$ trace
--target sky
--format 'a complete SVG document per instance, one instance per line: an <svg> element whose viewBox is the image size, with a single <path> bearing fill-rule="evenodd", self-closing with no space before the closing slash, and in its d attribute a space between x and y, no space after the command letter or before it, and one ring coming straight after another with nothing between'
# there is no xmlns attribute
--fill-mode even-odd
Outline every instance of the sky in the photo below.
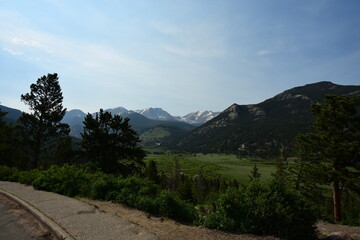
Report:
<svg viewBox="0 0 360 240"><path fill-rule="evenodd" d="M199 110L222 111L234 103L241 104L255 104L293 87L321 81L328 81L344 85L360 85L360 0L247 0L130 0L124 1L116 0L0 0L0 101L2 105L28 111L28 107L20 100L20 95L30 92L30 85L43 75L58 73L64 98L63 105L68 109L80 109L86 112L95 112L102 108L124 107L130 110L159 107L174 115L182 115Z"/></svg>

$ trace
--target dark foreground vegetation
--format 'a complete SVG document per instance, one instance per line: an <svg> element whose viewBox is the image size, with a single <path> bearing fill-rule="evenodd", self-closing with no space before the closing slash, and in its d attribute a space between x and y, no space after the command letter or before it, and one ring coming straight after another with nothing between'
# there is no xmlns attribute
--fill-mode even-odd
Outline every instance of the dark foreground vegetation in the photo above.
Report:
<svg viewBox="0 0 360 240"><path fill-rule="evenodd" d="M54 192L72 197L76 196L122 203L153 214L160 214L164 216L187 222L228 231L266 235L273 235L288 239L311 239L315 233L314 225L316 220L312 210L298 194L288 188L282 183L276 179L263 185L256 179L247 186L231 186L228 182L223 182L223 189L215 185L210 186L199 180L180 181L177 189L170 189L164 185L170 186L172 181L177 180L169 178L163 179L161 184L157 184L147 176L134 175L126 178L92 170L88 168L65 164L60 167L55 165L46 170L39 170L21 171L6 166L0 167L0 180L13 181L31 185L38 189ZM211 187L211 191L206 193L204 189Z"/></svg>
<svg viewBox="0 0 360 240"><path fill-rule="evenodd" d="M169 159L173 164L168 172L159 172L155 160L144 164L145 151L138 146L139 138L129 124L129 120L100 110L98 114L85 116L81 143L73 142L68 135L70 127L60 122L66 110L62 106L62 95L56 74L48 74L32 84L30 93L21 96L22 101L30 107L31 114L24 113L17 125L13 126L0 121L0 180L17 182L32 185L37 189L51 191L73 197L76 196L122 203L153 214L158 214L186 222L227 231L277 236L286 239L311 239L316 237L315 223L318 219L353 225L360 225L360 140L359 97L327 96L323 104L315 103L312 108L316 120L313 126L313 132L299 136L297 140L297 160L290 167L287 163L287 157L282 154L276 159L276 170L267 182L260 181L261 172L255 164L250 176L248 184L240 184L236 181L216 176L210 176L200 170L197 175L181 172L177 158ZM7 114L0 112L0 118Z"/></svg>

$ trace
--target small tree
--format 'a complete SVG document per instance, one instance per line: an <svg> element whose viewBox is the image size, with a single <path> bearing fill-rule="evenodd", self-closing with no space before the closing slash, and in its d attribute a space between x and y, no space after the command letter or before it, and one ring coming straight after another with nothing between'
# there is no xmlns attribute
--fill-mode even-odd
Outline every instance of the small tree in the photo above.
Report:
<svg viewBox="0 0 360 240"><path fill-rule="evenodd" d="M140 168L144 166L143 158L145 157L145 152L136 144L140 141L136 133L129 124L129 118L124 119L118 115L113 115L100 109L100 112L94 116L89 114L85 117L83 134L81 134L83 139L81 143L83 149L84 149L86 158L93 162L103 171L107 173L120 173L125 176L133 173L139 171Z"/></svg>
<svg viewBox="0 0 360 240"><path fill-rule="evenodd" d="M259 169L255 163L254 166L252 170L251 171L251 175L249 175L250 179L250 181L255 181L260 179L261 175L261 172L260 174Z"/></svg>
<svg viewBox="0 0 360 240"><path fill-rule="evenodd" d="M53 74L49 74L38 79L36 83L30 85L30 93L21 96L21 100L28 106L32 112L31 114L25 113L20 117L19 121L22 127L25 137L28 149L32 158L32 162L31 164L33 168L37 168L42 160L52 154L52 150L61 139L69 135L70 129L68 125L60 122L65 115L66 109L62 105L63 98L61 88L59 84L57 72Z"/></svg>
<svg viewBox="0 0 360 240"><path fill-rule="evenodd" d="M289 183L289 175L288 162L287 158L283 153L283 151L281 151L280 156L276 158L275 163L275 171L276 172L272 173L272 177L277 181L282 184L286 184Z"/></svg>
<svg viewBox="0 0 360 240"><path fill-rule="evenodd" d="M153 181L157 184L159 184L160 180L157 168L157 165L155 161L154 160L150 160L147 166L146 166L144 174L146 178Z"/></svg>
<svg viewBox="0 0 360 240"><path fill-rule="evenodd" d="M322 104L313 104L312 111L315 116L314 133L303 134L298 137L297 145L300 156L300 160L297 164L299 176L296 178L300 181L308 176L314 181L319 184L332 184L333 192L333 204L335 221L341 221L341 193L342 189L351 189L359 192L360 188L360 118L359 114L360 96L353 97L328 95Z"/></svg>

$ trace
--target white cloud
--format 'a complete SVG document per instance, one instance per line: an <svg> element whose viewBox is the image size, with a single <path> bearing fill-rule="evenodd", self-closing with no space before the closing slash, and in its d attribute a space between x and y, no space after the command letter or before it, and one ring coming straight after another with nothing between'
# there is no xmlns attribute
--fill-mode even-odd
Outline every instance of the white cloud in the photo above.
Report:
<svg viewBox="0 0 360 240"><path fill-rule="evenodd" d="M225 52L223 50L214 48L206 48L208 49L202 48L187 48L185 47L183 48L171 46L164 46L163 49L167 51L178 55L184 57L205 57L209 58L214 57L221 57L225 56Z"/></svg>
<svg viewBox="0 0 360 240"><path fill-rule="evenodd" d="M221 26L214 24L209 23L205 24L189 25L181 26L177 26L169 24L159 23L153 23L152 26L155 30L164 35L170 37L164 45L161 48L168 52L178 55L182 57L199 57L210 58L223 57L227 54L222 32L221 34Z"/></svg>
<svg viewBox="0 0 360 240"><path fill-rule="evenodd" d="M261 50L257 52L257 56L263 56L268 55L272 53L272 51L268 50Z"/></svg>
<svg viewBox="0 0 360 240"><path fill-rule="evenodd" d="M34 47L41 47L40 43L37 41L32 40L28 41L17 37L15 37L11 39L11 42L14 44L18 45L22 45Z"/></svg>
<svg viewBox="0 0 360 240"><path fill-rule="evenodd" d="M122 54L121 50L99 44L95 44L90 41L76 41L72 39L68 39L60 36L36 31L18 26L12 26L10 22L4 28L0 28L0 43L4 46L3 50L13 55L23 55L28 60L44 66L47 68L51 62L58 67L62 66L64 68L70 69L77 72L94 72L114 76L118 75L135 76L142 74L149 74L150 68L149 64L145 62L132 57Z"/></svg>
<svg viewBox="0 0 360 240"><path fill-rule="evenodd" d="M12 55L19 55L24 54L22 52L13 50L14 49L7 48L3 48L3 50L11 54Z"/></svg>
<svg viewBox="0 0 360 240"><path fill-rule="evenodd" d="M178 26L163 24L158 22L152 22L154 23L149 24L159 32L165 35L174 36L182 32Z"/></svg>

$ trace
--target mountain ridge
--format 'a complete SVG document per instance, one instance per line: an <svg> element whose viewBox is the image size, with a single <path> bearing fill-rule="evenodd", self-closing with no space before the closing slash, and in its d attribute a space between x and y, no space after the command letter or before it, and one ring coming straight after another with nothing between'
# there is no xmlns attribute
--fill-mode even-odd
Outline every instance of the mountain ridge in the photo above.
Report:
<svg viewBox="0 0 360 240"><path fill-rule="evenodd" d="M181 117L172 116L161 108L150 108L134 111L121 107L105 109L113 114L119 114L130 119L130 123L138 133L144 144L153 146L159 144L172 149L191 152L213 152L232 153L244 156L250 155L263 157L277 155L282 148L291 153L294 136L301 132L307 132L313 119L310 109L312 102L321 102L326 94L347 95L360 95L360 85L339 85L331 82L323 81L289 89L259 103L255 104L240 105L235 103L231 105L222 112L200 111L194 112ZM72 135L79 137L82 131L83 119L87 114L77 108L67 112L63 120L70 125ZM1 110L9 113L3 119L12 124L16 124L16 120L23 112L0 105ZM185 118L189 121L202 119L203 123L196 125L193 121L191 125L186 123ZM140 113L152 114L152 119L148 118ZM174 118L176 120L165 120L168 115Z"/></svg>
<svg viewBox="0 0 360 240"><path fill-rule="evenodd" d="M169 147L179 150L191 152L201 152L206 153L215 152L230 153L237 154L241 156L257 156L261 157L274 156L278 155L281 149L291 153L293 150L293 141L295 136L301 132L308 132L313 118L310 108L312 102L322 102L326 94L347 95L360 95L360 86L352 85L339 85L329 82L318 82L297 87L287 90L257 104L240 105L235 103L230 106L214 118L188 133L176 142L170 143Z"/></svg>

